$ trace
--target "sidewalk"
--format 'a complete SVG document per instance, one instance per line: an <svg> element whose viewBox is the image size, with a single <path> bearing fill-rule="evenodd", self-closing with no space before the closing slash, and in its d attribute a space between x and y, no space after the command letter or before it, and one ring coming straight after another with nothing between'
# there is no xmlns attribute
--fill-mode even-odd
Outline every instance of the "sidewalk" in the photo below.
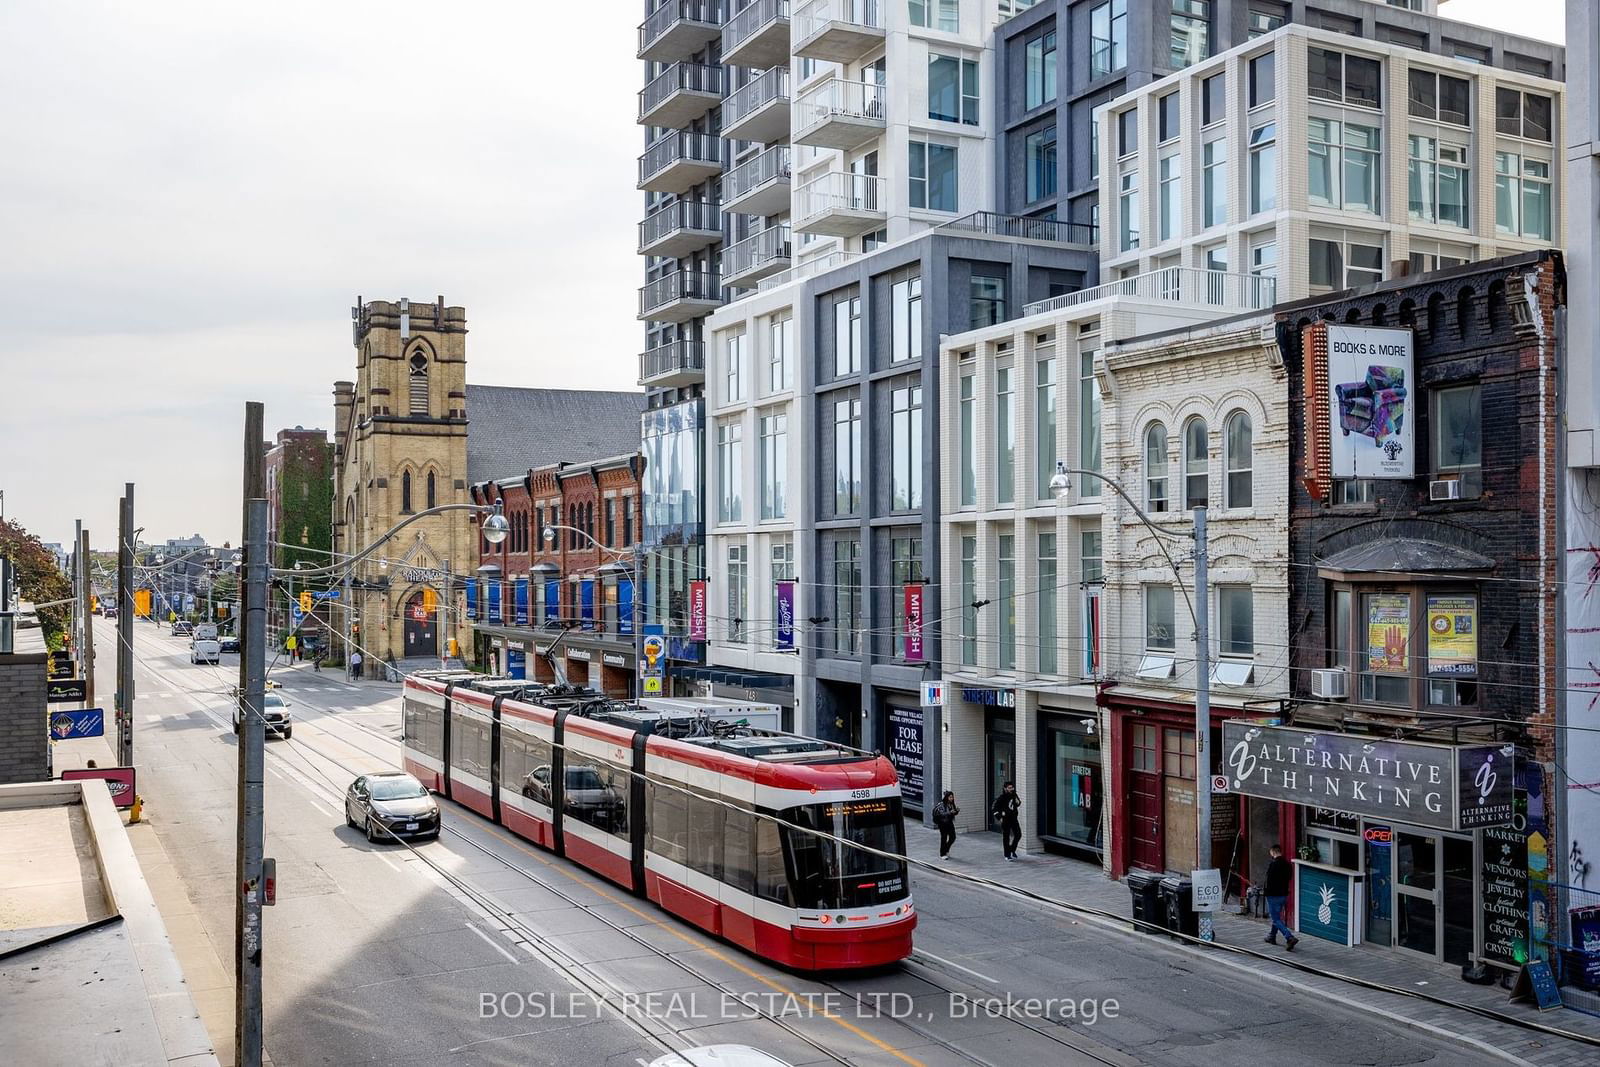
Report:
<svg viewBox="0 0 1600 1067"><path fill-rule="evenodd" d="M1426 1001L1368 988L1300 969L1298 964L1364 981L1440 997L1465 1007L1477 1008L1600 1039L1600 1018L1570 1009L1541 1013L1529 1003L1510 1003L1508 991L1497 985L1479 986L1460 981L1459 968L1420 959L1406 960L1398 951L1365 946L1348 948L1308 936L1301 939L1294 955L1262 943L1269 926L1267 920L1237 915L1237 904L1215 914L1216 941L1239 951L1218 951L1163 938L1161 943L1212 960L1217 967L1245 969L1338 1003L1408 1021L1442 1038L1493 1050L1522 1062L1543 1065L1600 1062L1600 1049ZM907 854L912 858L959 875L983 879L1131 919L1131 897L1126 883L1108 879L1096 864L1047 853L1023 853L1015 863L1003 860L998 833L961 833L947 861L938 860L938 830L907 820ZM1126 930L1130 939L1158 936L1133 931L1132 925L1090 918ZM922 870L919 877L939 877L937 871Z"/></svg>

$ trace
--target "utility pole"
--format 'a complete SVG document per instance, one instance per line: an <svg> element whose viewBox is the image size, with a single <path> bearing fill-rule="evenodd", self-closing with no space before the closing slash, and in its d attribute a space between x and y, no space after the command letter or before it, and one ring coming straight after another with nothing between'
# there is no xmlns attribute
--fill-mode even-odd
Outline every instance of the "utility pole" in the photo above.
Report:
<svg viewBox="0 0 1600 1067"><path fill-rule="evenodd" d="M1211 842L1211 811L1212 807L1209 734L1210 728L1210 686L1209 603L1207 545L1207 508L1200 506L1193 509L1194 537L1196 672L1195 726L1196 740L1196 868L1203 871L1212 867ZM1201 940L1212 941L1211 912L1201 912Z"/></svg>
<svg viewBox="0 0 1600 1067"><path fill-rule="evenodd" d="M132 646L133 634L133 589L134 483L125 483L125 492L120 508L117 583L117 694L116 707L119 725L119 764L125 767L133 765L133 744L135 687Z"/></svg>
<svg viewBox="0 0 1600 1067"><path fill-rule="evenodd" d="M264 814L264 706L269 555L267 543L267 507L263 492L264 473L262 460L263 406L258 402L246 403L244 442L244 531L239 702L241 723L238 738L237 848L236 853L235 1038L236 1062L242 1067L260 1067L262 1060L262 938Z"/></svg>
<svg viewBox="0 0 1600 1067"><path fill-rule="evenodd" d="M83 629L83 644L84 670L86 681L86 705L92 707L96 704L95 663L91 605L91 569L89 563L89 532L84 530L80 532L79 554L79 611Z"/></svg>
<svg viewBox="0 0 1600 1067"><path fill-rule="evenodd" d="M73 645L73 650L81 666L87 662L84 641L84 621L80 610L82 602L81 591L82 572L81 557L81 545L83 538L82 520L76 520L71 559L72 618L70 631Z"/></svg>

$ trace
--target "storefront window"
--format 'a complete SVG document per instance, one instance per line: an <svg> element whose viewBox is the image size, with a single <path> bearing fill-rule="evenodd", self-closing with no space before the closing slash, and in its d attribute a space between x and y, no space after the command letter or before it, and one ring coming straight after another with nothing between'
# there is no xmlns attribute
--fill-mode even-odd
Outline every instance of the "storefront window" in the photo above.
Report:
<svg viewBox="0 0 1600 1067"><path fill-rule="evenodd" d="M1348 665L1352 650L1357 651L1360 701L1406 707L1430 706L1445 707L1475 706L1478 701L1478 597L1468 592L1426 590L1413 586L1359 594L1359 608L1351 619L1353 592L1346 588L1333 589L1329 607L1329 663L1334 666Z"/></svg>
<svg viewBox="0 0 1600 1067"><path fill-rule="evenodd" d="M1044 750L1048 762L1044 772L1045 806L1040 823L1042 836L1098 852L1102 851L1101 818L1103 789L1099 739L1076 719L1050 716L1046 724Z"/></svg>

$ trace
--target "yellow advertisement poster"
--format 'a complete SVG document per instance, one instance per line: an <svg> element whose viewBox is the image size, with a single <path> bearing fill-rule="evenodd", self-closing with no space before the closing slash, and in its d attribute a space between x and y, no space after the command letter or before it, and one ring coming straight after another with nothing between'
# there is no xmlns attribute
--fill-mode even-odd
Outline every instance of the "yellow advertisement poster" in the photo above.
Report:
<svg viewBox="0 0 1600 1067"><path fill-rule="evenodd" d="M1410 635L1410 598L1406 595L1379 594L1366 597L1368 612L1368 669L1374 673L1405 674L1409 672L1408 650Z"/></svg>
<svg viewBox="0 0 1600 1067"><path fill-rule="evenodd" d="M1428 673L1436 675L1475 676L1478 656L1475 597L1429 597L1425 603L1428 632Z"/></svg>

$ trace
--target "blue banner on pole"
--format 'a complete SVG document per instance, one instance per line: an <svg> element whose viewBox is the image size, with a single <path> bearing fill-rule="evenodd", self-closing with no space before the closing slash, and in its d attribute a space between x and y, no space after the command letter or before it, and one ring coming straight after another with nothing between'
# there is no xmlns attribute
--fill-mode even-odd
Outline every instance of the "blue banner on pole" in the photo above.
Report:
<svg viewBox="0 0 1600 1067"><path fill-rule="evenodd" d="M491 622L501 622L501 583L497 580L491 579L488 584L488 602L487 619Z"/></svg>
<svg viewBox="0 0 1600 1067"><path fill-rule="evenodd" d="M470 580L465 583L466 607L466 616L468 620L476 620L478 616L478 581Z"/></svg>
<svg viewBox="0 0 1600 1067"><path fill-rule="evenodd" d="M104 736L104 718L102 709L94 708L78 710L51 712L49 718L50 737L54 740L64 740Z"/></svg>
<svg viewBox="0 0 1600 1067"><path fill-rule="evenodd" d="M591 630L595 628L595 582L591 579L585 579L580 584L580 621L582 629Z"/></svg>

